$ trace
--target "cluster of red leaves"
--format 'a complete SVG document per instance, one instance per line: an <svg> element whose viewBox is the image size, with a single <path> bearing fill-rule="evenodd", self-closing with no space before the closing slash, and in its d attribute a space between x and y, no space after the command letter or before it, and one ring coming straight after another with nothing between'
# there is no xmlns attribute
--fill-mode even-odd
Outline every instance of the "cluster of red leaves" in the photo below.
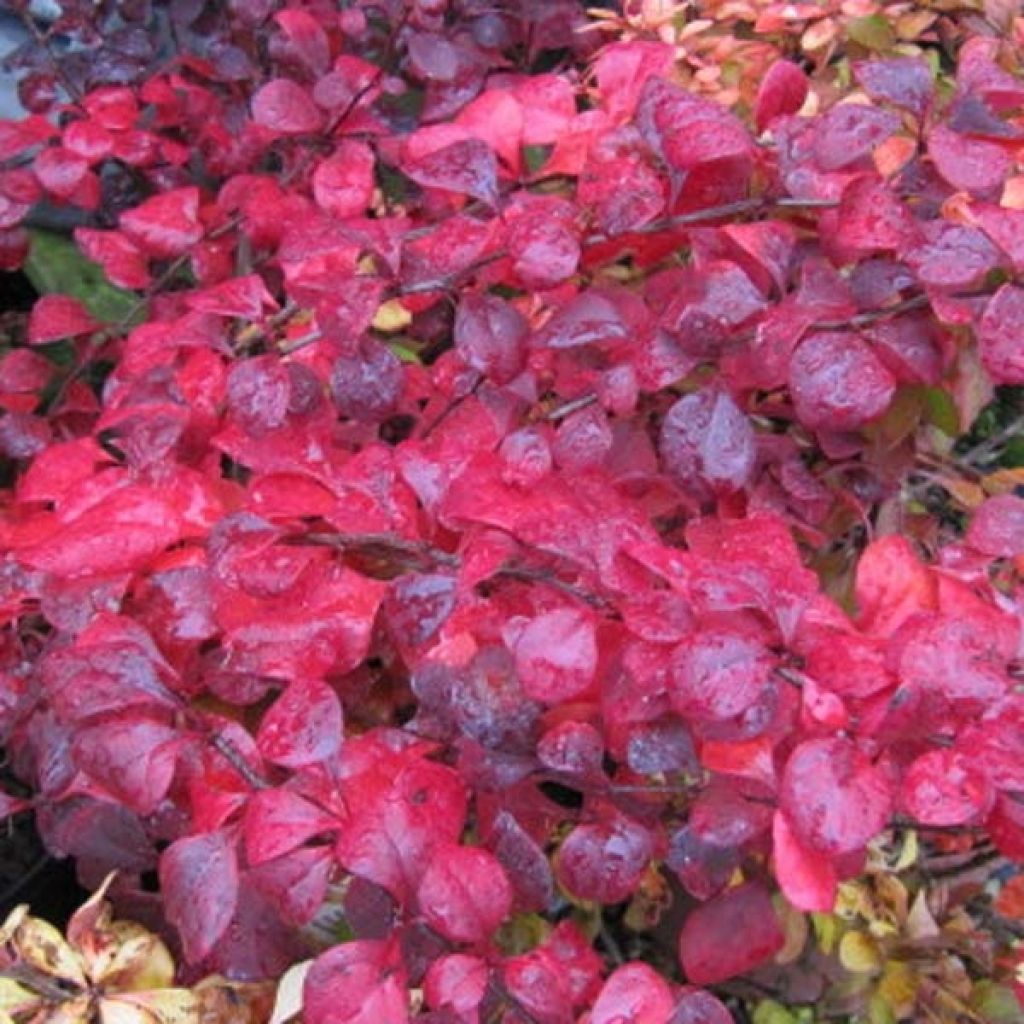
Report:
<svg viewBox="0 0 1024 1024"><path fill-rule="evenodd" d="M856 95L802 114L812 84L796 62L772 62L746 117L677 83L678 45L652 37L603 43L576 2L292 4L126 4L89 61L40 52L28 94L41 113L0 125L0 220L4 263L16 267L29 240L20 223L40 200L93 212L74 239L118 287L140 291L145 322L99 325L79 300L48 294L32 310L26 342L0 355L0 445L19 467L3 498L1 735L51 850L76 857L87 877L118 867L122 899L146 913L143 876L157 869L162 903L190 962L237 977L272 976L303 955L299 934L341 882L351 940L320 955L305 982L310 1024L407 1020L410 987L422 988L425 1022L724 1024L725 1006L699 988L757 969L785 942L770 893L803 910L830 910L838 882L861 871L868 842L892 822L984 828L1004 855L1024 859L1024 700L1020 691L1024 500L995 497L928 562L900 535L870 541L856 568L853 616L823 590L798 545L824 545L895 493L935 401L969 410L979 388L1024 382L1024 211L1021 200L1024 82L995 37L976 33L958 48L954 87L940 91L923 56L866 57L852 64ZM569 919L525 952L509 952L498 931L521 913L558 921L570 903L622 904L671 876L679 912L678 951L686 987L636 962L611 972ZM98 396L87 382L98 360L113 365ZM72 338L73 367L47 357ZM44 117L59 85L70 100Z"/></svg>

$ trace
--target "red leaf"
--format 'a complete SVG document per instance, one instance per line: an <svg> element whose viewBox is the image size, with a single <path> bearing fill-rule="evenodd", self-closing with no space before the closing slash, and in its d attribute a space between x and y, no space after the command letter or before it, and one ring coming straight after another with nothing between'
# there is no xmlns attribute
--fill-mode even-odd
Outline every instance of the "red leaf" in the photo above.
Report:
<svg viewBox="0 0 1024 1024"><path fill-rule="evenodd" d="M853 430L882 415L888 407L896 388L895 379L859 335L852 332L831 331L811 334L800 343L790 360L789 375L790 389L797 414L801 422L811 428L833 430Z"/></svg>
<svg viewBox="0 0 1024 1024"><path fill-rule="evenodd" d="M938 124L927 134L928 153L938 172L950 185L957 189L970 192L987 193L1000 187L1012 168L1012 161L1002 146L992 142L968 137L954 132L943 124Z"/></svg>
<svg viewBox="0 0 1024 1024"><path fill-rule="evenodd" d="M293 768L299 768L331 759L340 749L343 736L342 708L336 693L324 682L317 680L297 680L286 689L263 717L257 736L257 744L263 756L274 763Z"/></svg>
<svg viewBox="0 0 1024 1024"><path fill-rule="evenodd" d="M501 89L489 89L465 106L454 120L471 135L487 144L498 156L507 169L515 176L521 173L521 151L524 122L524 112L519 100L511 90Z"/></svg>
<svg viewBox="0 0 1024 1024"><path fill-rule="evenodd" d="M813 155L816 163L823 171L837 171L851 166L868 157L876 147L900 129L900 119L890 112L862 104L842 103L833 107L813 123Z"/></svg>
<svg viewBox="0 0 1024 1024"><path fill-rule="evenodd" d="M30 344L37 345L49 343L92 332L98 329L99 325L80 301L67 295L59 294L49 294L38 298L30 314L28 328L28 339Z"/></svg>
<svg viewBox="0 0 1024 1024"><path fill-rule="evenodd" d="M593 682L597 664L596 636L592 619L579 610L562 608L547 612L531 620L520 635L515 647L516 672L528 697L551 705L579 698L589 690Z"/></svg>
<svg viewBox="0 0 1024 1024"><path fill-rule="evenodd" d="M193 292L186 297L186 304L195 311L254 321L261 320L266 309L276 309L277 305L260 276L255 273L228 279L210 287Z"/></svg>
<svg viewBox="0 0 1024 1024"><path fill-rule="evenodd" d="M694 633L676 648L672 656L669 696L675 709L685 719L715 720L732 718L742 713L759 698L769 681L773 666L766 650L758 641L724 629L706 629Z"/></svg>
<svg viewBox="0 0 1024 1024"><path fill-rule="evenodd" d="M746 883L727 891L692 911L684 922L679 941L679 953L684 972L689 981L699 985L714 984L749 971L773 957L783 946L784 938L768 892L757 883Z"/></svg>
<svg viewBox="0 0 1024 1024"><path fill-rule="evenodd" d="M151 197L138 206L120 215L120 227L129 238L152 256L159 258L173 258L186 252L203 237L203 228L199 221L200 194L198 187L190 186L165 192Z"/></svg>
<svg viewBox="0 0 1024 1024"><path fill-rule="evenodd" d="M1001 286L988 303L977 329L978 344L982 363L996 384L1024 385L1024 347L1020 340L1024 333L1024 289L1008 283Z"/></svg>
<svg viewBox="0 0 1024 1024"><path fill-rule="evenodd" d="M594 73L599 84L602 106L616 123L628 120L633 114L645 83L652 77L666 77L670 75L675 59L672 47L665 43L640 40L614 42L601 50L594 64Z"/></svg>
<svg viewBox="0 0 1024 1024"><path fill-rule="evenodd" d="M344 139L331 155L318 163L312 177L313 195L318 205L333 216L344 219L363 215L369 206L373 195L375 161L373 151L365 143Z"/></svg>
<svg viewBox="0 0 1024 1024"><path fill-rule="evenodd" d="M604 904L618 903L629 897L637 887L654 851L651 835L646 828L621 815L615 815L610 820L576 826L560 846L556 862L556 874L561 884L576 898Z"/></svg>
<svg viewBox="0 0 1024 1024"><path fill-rule="evenodd" d="M41 185L50 193L60 199L68 199L75 195L89 171L89 162L80 155L58 146L45 149L38 154L33 162L33 170Z"/></svg>
<svg viewBox="0 0 1024 1024"><path fill-rule="evenodd" d="M909 540L893 535L879 538L869 544L862 554L858 564L855 583L855 595L860 614L860 626L867 632L888 637L910 618L920 612L934 609L936 602L935 582L929 570L922 564Z"/></svg>
<svg viewBox="0 0 1024 1024"><path fill-rule="evenodd" d="M408 155L401 166L407 176L421 186L440 189L468 196L494 207L498 201L497 162L493 151L482 139L466 138L427 153L422 153L414 157Z"/></svg>
<svg viewBox="0 0 1024 1024"><path fill-rule="evenodd" d="M671 1019L671 1024L733 1024L734 1019L727 1008L711 993L687 986L686 990L678 997L675 1010Z"/></svg>
<svg viewBox="0 0 1024 1024"><path fill-rule="evenodd" d="M903 779L902 801L909 814L923 825L956 826L977 822L987 815L993 804L995 794L985 773L965 754L949 749L928 751L916 759L908 768Z"/></svg>
<svg viewBox="0 0 1024 1024"><path fill-rule="evenodd" d="M870 252L900 249L917 239L916 223L909 210L880 178L873 175L862 175L850 182L843 191L837 214L838 225L837 242L844 251Z"/></svg>
<svg viewBox="0 0 1024 1024"><path fill-rule="evenodd" d="M556 197L536 197L504 212L508 226L507 245L514 272L522 284L528 288L541 290L553 287L567 280L576 272L581 256L581 248L577 229L573 223L575 209Z"/></svg>
<svg viewBox="0 0 1024 1024"><path fill-rule="evenodd" d="M673 1018L674 1001L668 983L648 965L640 962L635 962L621 965L607 978L590 1012L589 1024L663 1024Z"/></svg>
<svg viewBox="0 0 1024 1024"><path fill-rule="evenodd" d="M528 1015L529 1020L538 1024L572 1024L574 1017L572 1011L572 994L562 966L548 950L542 946L522 955L508 958L502 965L502 980L508 993Z"/></svg>
<svg viewBox="0 0 1024 1024"><path fill-rule="evenodd" d="M934 219L919 226L920 237L909 244L902 256L920 281L927 286L953 290L979 287L989 272L999 264L999 253L984 234L975 228Z"/></svg>
<svg viewBox="0 0 1024 1024"><path fill-rule="evenodd" d="M128 289L141 289L147 287L151 280L147 256L120 231L103 231L77 227L74 232L75 241L88 259L100 265L109 280L116 286Z"/></svg>
<svg viewBox="0 0 1024 1024"><path fill-rule="evenodd" d="M326 33L320 23L307 11L296 9L286 9L275 14L274 19L280 27L287 38L290 52L296 55L310 72L316 75L322 75L327 71L330 61L330 44Z"/></svg>
<svg viewBox="0 0 1024 1024"><path fill-rule="evenodd" d="M174 729L150 719L123 717L113 721L81 728L74 737L73 752L77 765L114 796L139 814L148 815L156 810L169 789L174 773L178 749L178 735Z"/></svg>
<svg viewBox="0 0 1024 1024"><path fill-rule="evenodd" d="M1009 257L1014 269L1017 273L1024 273L1024 210L1018 210L987 203L974 203L971 207L971 215L974 221L996 245Z"/></svg>
<svg viewBox="0 0 1024 1024"><path fill-rule="evenodd" d="M836 871L831 861L818 852L802 845L792 831L783 812L776 811L773 818L773 844L775 873L781 888L789 903L799 910L829 912L834 906L838 882Z"/></svg>
<svg viewBox="0 0 1024 1024"><path fill-rule="evenodd" d="M399 400L404 380L402 365L399 359L387 346L366 340L358 354L340 356L334 363L331 373L331 393L338 411L341 415L358 422L370 423L383 421L393 412Z"/></svg>
<svg viewBox="0 0 1024 1024"><path fill-rule="evenodd" d="M778 60L770 67L760 82L755 100L754 113L755 125L759 134L764 132L777 117L796 114L801 108L808 93L809 83L806 75L797 65L787 60Z"/></svg>
<svg viewBox="0 0 1024 1024"><path fill-rule="evenodd" d="M186 959L194 965L211 953L225 932L234 915L239 893L239 876L234 844L223 830L175 840L161 855L159 867L160 885L168 920L176 927L181 937Z"/></svg>
<svg viewBox="0 0 1024 1024"><path fill-rule="evenodd" d="M445 766L415 758L404 764L396 764L389 758L372 768L353 775L345 781L344 794L351 813L338 837L336 848L337 859L345 869L385 888L400 902L411 896L437 846L458 842L465 822L467 797L463 782L455 772Z"/></svg>
<svg viewBox="0 0 1024 1024"><path fill-rule="evenodd" d="M252 101L253 118L256 123L279 135L315 133L323 126L323 114L311 97L308 91L291 79L277 78L266 83L254 95Z"/></svg>
<svg viewBox="0 0 1024 1024"><path fill-rule="evenodd" d="M910 57L898 57L881 60L859 61L853 64L854 75L858 83L872 99L878 102L887 102L908 111L918 118L922 117L931 102L933 87L932 71L924 60Z"/></svg>
<svg viewBox="0 0 1024 1024"><path fill-rule="evenodd" d="M330 878L335 869L331 849L327 845L296 848L289 853L263 863L247 872L245 882L250 883L272 903L286 923L300 926L310 923L324 903Z"/></svg>
<svg viewBox="0 0 1024 1024"><path fill-rule="evenodd" d="M302 1019L309 1024L404 1024L409 1020L408 996L402 964L393 945L382 941L361 940L340 944L317 957L306 976L304 984Z"/></svg>
<svg viewBox="0 0 1024 1024"><path fill-rule="evenodd" d="M986 500L974 511L966 536L967 542L978 550L993 557L1011 558L1024 553L1024 499L1015 495L1000 495Z"/></svg>
<svg viewBox="0 0 1024 1024"><path fill-rule="evenodd" d="M727 393L713 388L705 388L679 399L667 412L662 423L659 449L667 470L685 486L697 479L720 491L734 491L742 489L748 482L753 471L756 454L756 438L751 422Z"/></svg>
<svg viewBox="0 0 1024 1024"><path fill-rule="evenodd" d="M550 907L554 894L554 880L549 860L543 849L526 831L509 812L500 811L486 836L488 845L505 870L514 890L514 909L518 912L545 911Z"/></svg>
<svg viewBox="0 0 1024 1024"><path fill-rule="evenodd" d="M886 773L869 759L851 740L840 738L823 738L805 741L797 746L787 761L778 802L800 844L834 856L861 851L888 823L893 803L892 786Z"/></svg>
<svg viewBox="0 0 1024 1024"><path fill-rule="evenodd" d="M138 569L180 536L181 524L177 511L163 499L140 487L128 486L114 491L83 511L68 522L55 525L52 535L20 550L17 557L25 564L59 576L100 575Z"/></svg>
<svg viewBox="0 0 1024 1024"><path fill-rule="evenodd" d="M459 1018L471 1019L484 996L490 974L487 962L479 957L462 954L453 954L438 958L430 965L423 986L426 1003L432 1009L439 1010L448 1006Z"/></svg>
<svg viewBox="0 0 1024 1024"><path fill-rule="evenodd" d="M660 78L650 78L643 88L637 113L637 124L645 138L674 170L686 171L708 164L729 164L741 168L744 174L748 173L755 147L747 129L737 117L713 102L696 96Z"/></svg>
<svg viewBox="0 0 1024 1024"><path fill-rule="evenodd" d="M311 570L304 574L294 590L262 599L242 600L238 590L226 589L217 601L216 617L226 635L232 668L285 678L317 679L332 669L342 673L354 669L367 654L377 610L386 588L384 584L337 565L330 565L319 572Z"/></svg>
<svg viewBox="0 0 1024 1024"><path fill-rule="evenodd" d="M421 914L432 929L453 942L477 944L486 941L508 916L512 905L512 888L501 865L494 856L483 849L458 845L436 847L416 892Z"/></svg>
<svg viewBox="0 0 1024 1024"><path fill-rule="evenodd" d="M526 362L526 341L529 330L528 321L513 305L497 296L488 294L470 293L463 298L457 309L454 328L454 339L456 347L470 366L489 377L498 385L507 384L521 372Z"/></svg>
<svg viewBox="0 0 1024 1024"><path fill-rule="evenodd" d="M288 853L314 836L338 827L337 821L326 814L315 805L290 790L275 788L254 793L247 803L243 820L243 835L248 863L254 866Z"/></svg>

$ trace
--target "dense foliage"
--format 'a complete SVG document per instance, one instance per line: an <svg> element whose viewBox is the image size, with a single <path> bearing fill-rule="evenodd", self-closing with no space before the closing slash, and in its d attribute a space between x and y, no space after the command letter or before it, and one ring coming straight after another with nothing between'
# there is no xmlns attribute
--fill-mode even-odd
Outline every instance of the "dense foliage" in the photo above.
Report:
<svg viewBox="0 0 1024 1024"><path fill-rule="evenodd" d="M722 1024L749 1011L760 1024L851 1015L864 1020L1014 1020L1022 895L1009 865L1024 858L1024 507L1014 453L1024 379L1024 24L1012 3L629 3L588 13L574 0L65 2L63 17L16 56L28 118L0 124L0 255L46 290L25 321L9 317L0 365L0 445L12 464L2 496L1 742L26 791L5 798L10 814L31 808L48 848L74 857L87 884L119 870L112 892L123 912L161 929L199 975L271 979L306 957L304 1021L456 1024ZM59 215L74 222L73 247L33 226Z"/></svg>

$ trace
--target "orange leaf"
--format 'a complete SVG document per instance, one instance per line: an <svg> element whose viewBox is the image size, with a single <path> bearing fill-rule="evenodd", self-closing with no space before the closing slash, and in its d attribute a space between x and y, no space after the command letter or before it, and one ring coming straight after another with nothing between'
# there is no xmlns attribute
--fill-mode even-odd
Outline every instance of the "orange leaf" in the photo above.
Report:
<svg viewBox="0 0 1024 1024"><path fill-rule="evenodd" d="M996 911L1003 917L1024 920L1024 874L1019 874L1006 881L994 903Z"/></svg>

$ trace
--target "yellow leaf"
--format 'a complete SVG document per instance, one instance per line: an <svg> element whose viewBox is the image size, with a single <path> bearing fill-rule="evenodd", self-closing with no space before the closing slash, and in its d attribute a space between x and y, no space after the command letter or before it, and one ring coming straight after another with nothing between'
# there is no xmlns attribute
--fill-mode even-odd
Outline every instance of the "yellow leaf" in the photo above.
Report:
<svg viewBox="0 0 1024 1024"><path fill-rule="evenodd" d="M45 1018L45 1024L93 1024L94 1019L92 997L87 994L66 1001L56 1006L50 1010Z"/></svg>
<svg viewBox="0 0 1024 1024"><path fill-rule="evenodd" d="M1016 175L1006 179L1000 205L1007 208L1019 210L1024 209L1024 175Z"/></svg>
<svg viewBox="0 0 1024 1024"><path fill-rule="evenodd" d="M838 917L834 914L812 913L811 918L818 945L822 953L830 957L836 948L841 926Z"/></svg>
<svg viewBox="0 0 1024 1024"><path fill-rule="evenodd" d="M68 942L82 951L93 941L96 932L104 933L109 926L111 914L109 905L106 901L106 893L116 877L116 872L110 872L105 878L100 886L81 907L76 910L69 920L67 931ZM99 939L100 945L105 945L107 941L105 937Z"/></svg>
<svg viewBox="0 0 1024 1024"><path fill-rule="evenodd" d="M56 928L41 919L26 916L19 926L13 938L13 944L18 954L29 964L44 973L84 988L87 984L81 957L75 952Z"/></svg>
<svg viewBox="0 0 1024 1024"><path fill-rule="evenodd" d="M270 1020L276 987L274 982L257 982L251 983L231 982L219 976L210 976L203 980L192 989L200 1001L200 1017L203 1024L265 1024Z"/></svg>
<svg viewBox="0 0 1024 1024"><path fill-rule="evenodd" d="M880 969L882 961L875 943L871 937L864 932L858 931L852 931L845 934L840 941L839 948L839 959L845 969L853 973L873 973Z"/></svg>
<svg viewBox="0 0 1024 1024"><path fill-rule="evenodd" d="M869 1024L896 1024L897 1018L892 1008L885 1000L876 993L871 997L868 1007L868 1020Z"/></svg>
<svg viewBox="0 0 1024 1024"><path fill-rule="evenodd" d="M919 38L939 16L935 13L927 10L918 10L900 16L895 22L895 30L898 37L903 40L913 41Z"/></svg>
<svg viewBox="0 0 1024 1024"><path fill-rule="evenodd" d="M134 922L117 922L114 927L118 942L115 954L108 963L102 977L95 977L96 981L102 981L117 991L126 992L144 991L167 988L174 983L175 965L170 953L161 940Z"/></svg>
<svg viewBox="0 0 1024 1024"><path fill-rule="evenodd" d="M873 161L877 170L882 177L888 178L894 175L907 164L916 153L917 147L917 141L905 135L893 135L887 140L877 146L872 155Z"/></svg>
<svg viewBox="0 0 1024 1024"><path fill-rule="evenodd" d="M906 925L907 936L913 941L937 938L940 933L940 929L928 906L926 890L922 888L918 892L909 910Z"/></svg>
<svg viewBox="0 0 1024 1024"><path fill-rule="evenodd" d="M0 978L0 1010L16 1014L23 1013L34 1008L42 1002L41 997L29 989L10 978Z"/></svg>
<svg viewBox="0 0 1024 1024"><path fill-rule="evenodd" d="M103 998L99 1003L100 1024L200 1024L200 1000L191 990L179 988L168 988L149 992L127 993Z"/></svg>
<svg viewBox="0 0 1024 1024"><path fill-rule="evenodd" d="M1013 493L1017 487L1024 486L1024 467L999 469L989 474L982 480L982 486L988 495L1001 495Z"/></svg>
<svg viewBox="0 0 1024 1024"><path fill-rule="evenodd" d="M11 939L24 919L28 916L30 907L26 904L22 904L17 906L13 909L0 927L0 945L6 945Z"/></svg>
<svg viewBox="0 0 1024 1024"><path fill-rule="evenodd" d="M916 863L919 855L919 845L917 833L913 830L908 830L904 835L903 843L892 869L896 874L904 871Z"/></svg>
<svg viewBox="0 0 1024 1024"><path fill-rule="evenodd" d="M273 1009L269 1024L285 1024L301 1014L304 981L313 961L308 960L292 966L283 974L279 982Z"/></svg>
<svg viewBox="0 0 1024 1024"><path fill-rule="evenodd" d="M894 1012L898 1018L903 1019L912 1014L917 999L918 977L906 962L890 960L886 963L882 976L877 985L876 992Z"/></svg>
<svg viewBox="0 0 1024 1024"><path fill-rule="evenodd" d="M806 943L810 928L806 914L796 909L783 899L774 900L777 916L780 918L785 939L783 946L774 958L776 963L784 965L794 962L801 954Z"/></svg>
<svg viewBox="0 0 1024 1024"><path fill-rule="evenodd" d="M830 18L824 18L808 27L801 37L800 46L806 52L811 52L823 49L835 41L837 34L837 28L835 22Z"/></svg>
<svg viewBox="0 0 1024 1024"><path fill-rule="evenodd" d="M372 325L376 330L386 333L395 333L404 329L412 322L412 315L396 298L385 302L379 307L373 318Z"/></svg>

